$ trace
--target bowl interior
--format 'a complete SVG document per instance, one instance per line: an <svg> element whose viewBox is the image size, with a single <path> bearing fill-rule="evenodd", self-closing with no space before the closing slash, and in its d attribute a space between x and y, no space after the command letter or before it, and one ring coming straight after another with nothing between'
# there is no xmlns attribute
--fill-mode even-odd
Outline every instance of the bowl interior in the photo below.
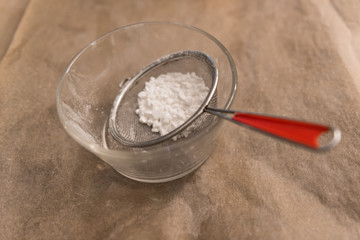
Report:
<svg viewBox="0 0 360 240"><path fill-rule="evenodd" d="M227 108L234 93L234 75L228 53L224 51L221 45L199 30L181 25L168 23L150 23L135 25L118 29L103 36L93 42L79 53L71 63L63 77L58 96L60 112L65 123L71 126L83 140L89 144L102 144L102 132L104 125L108 118L110 109L119 91L119 84L126 78L133 76L145 66L165 55L178 51L189 50L200 51L209 55L214 61L219 71L219 83L217 89L217 107L222 108Z"/></svg>

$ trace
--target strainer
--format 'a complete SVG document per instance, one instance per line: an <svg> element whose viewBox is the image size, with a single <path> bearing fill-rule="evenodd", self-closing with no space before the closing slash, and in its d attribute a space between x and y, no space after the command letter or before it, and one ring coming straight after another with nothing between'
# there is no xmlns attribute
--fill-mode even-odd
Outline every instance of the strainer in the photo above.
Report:
<svg viewBox="0 0 360 240"><path fill-rule="evenodd" d="M329 126L280 117L237 111L220 109L216 108L217 102L217 95L216 90L218 82L218 70L213 60L205 53L198 51L182 51L169 54L156 60L152 63L144 68L133 77L126 79L122 82L120 91L115 100L112 107L109 119L109 130L114 139L125 146L134 147L146 147L155 145L165 141L177 135L183 131L190 131L190 137L199 133L209 125L217 116L233 122L270 135L279 138L299 144L303 146L318 150L324 150L329 149L338 144L341 138L341 134L340 130ZM160 136L160 134L151 132L150 127L145 124L139 122L138 117L135 113L137 106L137 99L138 93L144 89L145 83L151 77L155 77L168 72L194 72L204 80L205 85L209 88L209 92L201 105L198 109L190 118L177 128L165 135ZM326 135L326 139L319 143L320 137ZM230 113L232 116L225 115Z"/></svg>

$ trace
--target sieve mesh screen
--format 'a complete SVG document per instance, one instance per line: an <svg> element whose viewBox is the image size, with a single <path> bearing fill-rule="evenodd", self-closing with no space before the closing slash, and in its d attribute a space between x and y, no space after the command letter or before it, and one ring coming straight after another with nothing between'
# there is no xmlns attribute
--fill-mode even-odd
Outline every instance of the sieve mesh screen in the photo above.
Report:
<svg viewBox="0 0 360 240"><path fill-rule="evenodd" d="M205 84L210 90L214 89L217 74L213 73L217 70L213 64L214 63L209 64L210 59L206 55L196 54L186 54L181 57L163 61L160 60L156 66L143 73L133 81L131 80L127 87L121 88L119 95L123 94L120 101L118 102L114 125L117 131L117 135L115 139L122 143L123 141L132 143L141 144L145 142L159 139L161 137L159 133L151 132L151 127L146 124L139 122L139 117L135 112L138 107L138 93L142 91L145 87L145 83L152 77L157 77L162 74L172 72L189 73L193 72L198 76L202 78ZM186 131L190 134L186 138L190 138L203 131L214 121L215 116L201 111L202 113L197 116L195 120L182 131ZM209 93L209 95L204 100L210 99L209 106L213 107L217 107L217 95L215 91L214 94ZM172 139L167 139L167 141L161 144L171 144ZM178 137L177 141L181 141L183 137Z"/></svg>

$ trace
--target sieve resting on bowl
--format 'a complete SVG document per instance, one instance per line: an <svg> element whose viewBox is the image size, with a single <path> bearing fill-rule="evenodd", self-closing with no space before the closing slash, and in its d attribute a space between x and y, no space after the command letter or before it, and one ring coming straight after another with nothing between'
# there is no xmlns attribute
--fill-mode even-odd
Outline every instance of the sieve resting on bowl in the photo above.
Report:
<svg viewBox="0 0 360 240"><path fill-rule="evenodd" d="M216 108L217 100L218 70L214 62L207 54L197 51L182 51L167 55L158 59L144 68L133 77L126 79L122 82L120 92L115 99L110 113L109 122L109 130L113 138L120 143L126 146L133 147L146 147L161 143L179 134L184 130L189 129L192 135L198 134L212 122L216 116L278 138L292 142L316 150L324 150L332 148L340 142L341 136L340 130L326 125L267 115L222 109ZM198 109L190 118L177 128L163 136L157 133L153 133L147 125L139 122L137 117L134 113L137 106L137 96L151 76L163 74L169 72L194 72L199 76L203 78L205 85L209 88L209 92L201 105ZM325 142L319 143L320 137L326 134L328 135Z"/></svg>

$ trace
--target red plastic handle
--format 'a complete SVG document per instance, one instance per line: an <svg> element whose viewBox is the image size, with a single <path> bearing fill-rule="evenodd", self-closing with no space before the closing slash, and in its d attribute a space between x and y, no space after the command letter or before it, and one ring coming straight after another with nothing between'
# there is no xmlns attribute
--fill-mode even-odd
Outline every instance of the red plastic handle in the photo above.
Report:
<svg viewBox="0 0 360 240"><path fill-rule="evenodd" d="M299 143L312 148L319 148L318 138L324 133L330 130L329 127L317 124L304 122L293 120L281 118L259 115L244 113L237 113L231 118L234 120L252 127L282 138Z"/></svg>

